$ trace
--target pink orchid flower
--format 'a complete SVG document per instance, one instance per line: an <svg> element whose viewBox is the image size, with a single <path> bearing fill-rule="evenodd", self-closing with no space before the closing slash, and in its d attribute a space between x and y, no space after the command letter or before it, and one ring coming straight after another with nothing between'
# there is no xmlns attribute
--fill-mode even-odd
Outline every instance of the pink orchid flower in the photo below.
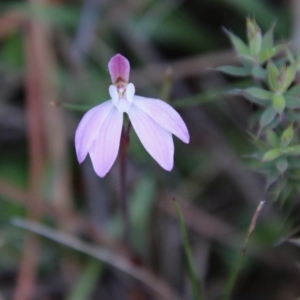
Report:
<svg viewBox="0 0 300 300"><path fill-rule="evenodd" d="M186 126L179 114L169 105L162 100L147 98L135 95L135 87L132 83L128 83L129 79L130 66L129 62L124 56L117 54L110 59L108 67L113 85L109 85L109 92L111 99L89 110L84 116L80 122L76 131L75 138L75 145L78 160L81 164L89 152L95 172L101 177L105 176L112 166L118 154L123 123L123 114L127 113L131 123L141 142L150 155L155 159L162 168L169 171L173 168L174 146L172 137L172 133L185 143L189 143L189 134Z"/></svg>

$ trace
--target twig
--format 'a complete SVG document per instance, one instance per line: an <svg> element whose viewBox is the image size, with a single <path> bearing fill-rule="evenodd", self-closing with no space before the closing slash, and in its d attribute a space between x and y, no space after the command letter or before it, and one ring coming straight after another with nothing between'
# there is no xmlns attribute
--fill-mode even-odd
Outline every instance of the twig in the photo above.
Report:
<svg viewBox="0 0 300 300"><path fill-rule="evenodd" d="M95 224L89 220L84 219L83 217L73 211L73 212L69 214L69 219L68 217L69 224L73 229L75 228L86 234L90 238L95 242L105 246L111 249L115 249L122 250L122 246L105 232L98 228L97 229ZM28 209L28 204L30 201L31 194L21 190L5 181L0 178L0 194L19 204L24 205ZM41 196L36 203L36 208L39 212L41 216L50 216L54 218L59 223L61 223L65 217L65 213L60 210L59 207L55 206L44 199ZM64 201L61 198L60 201Z"/></svg>
<svg viewBox="0 0 300 300"><path fill-rule="evenodd" d="M43 226L36 222L28 221L16 218L11 221L14 225L25 229L45 237L63 245L84 253L101 261L131 276L144 284L155 292L159 298L156 299L175 300L179 300L179 297L161 279L155 276L145 268L136 266L130 260L106 250L89 244L82 241L72 235L55 230Z"/></svg>
<svg viewBox="0 0 300 300"><path fill-rule="evenodd" d="M239 274L244 262L245 256L247 251L250 238L256 225L257 219L265 202L266 201L261 201L258 205L254 214L251 220L251 221L246 237L243 247L236 261L235 265L232 270L231 274L229 277L228 282L226 285L226 289L224 295L224 300L229 300L232 294L235 285Z"/></svg>
<svg viewBox="0 0 300 300"><path fill-rule="evenodd" d="M265 203L265 201L261 201L257 207L257 208L252 218L248 231L244 245L244 247L242 249L242 254L245 255L247 251L248 247L249 241L251 237L256 225L257 219Z"/></svg>
<svg viewBox="0 0 300 300"><path fill-rule="evenodd" d="M184 78L192 76L197 76L202 75L208 71L208 70L221 65L228 64L237 63L237 58L232 50L227 50L225 51L221 51L199 56L192 57L174 62L164 63L155 63L149 64L145 67L137 69L133 69L131 72L131 79L137 86L141 88L153 83L158 84L162 82L165 75L167 69L171 68L173 72L173 81L177 81Z"/></svg>
<svg viewBox="0 0 300 300"><path fill-rule="evenodd" d="M26 92L28 127L29 151L30 158L29 167L30 174L29 189L30 196L28 199L28 219L35 221L39 220L38 200L40 196L40 190L42 178L44 157L42 139L43 141L41 98L39 83L39 70L36 59L37 49L38 28L34 22L30 22L27 27L26 48L27 75L26 77ZM38 255L38 241L35 235L29 233L25 239L23 255L15 293L14 300L28 300L32 299L35 287L36 268Z"/></svg>
<svg viewBox="0 0 300 300"><path fill-rule="evenodd" d="M25 24L26 18L20 12L10 11L0 17L0 39L1 39L7 36L13 32L21 28L21 26Z"/></svg>

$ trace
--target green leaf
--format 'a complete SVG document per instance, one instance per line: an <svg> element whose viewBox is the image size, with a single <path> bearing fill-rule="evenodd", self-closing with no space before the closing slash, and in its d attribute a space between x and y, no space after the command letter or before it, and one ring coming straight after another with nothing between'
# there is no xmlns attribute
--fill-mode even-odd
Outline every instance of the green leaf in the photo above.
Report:
<svg viewBox="0 0 300 300"><path fill-rule="evenodd" d="M295 85L288 90L285 94L285 95L294 96L300 96L300 84L297 84Z"/></svg>
<svg viewBox="0 0 300 300"><path fill-rule="evenodd" d="M259 56L259 62L262 63L266 62L268 60L277 54L284 49L284 45L279 45L263 50L262 50Z"/></svg>
<svg viewBox="0 0 300 300"><path fill-rule="evenodd" d="M100 262L93 258L89 258L88 263L86 267L80 275L80 277L77 283L71 293L67 298L67 300L77 300L90 299L92 293L94 289L97 285L97 282L101 273L103 270L103 266L102 262Z"/></svg>
<svg viewBox="0 0 300 300"><path fill-rule="evenodd" d="M276 91L280 88L280 84L278 79L279 75L279 71L275 64L271 61L270 60L267 66L267 72L268 84L270 88L272 91Z"/></svg>
<svg viewBox="0 0 300 300"><path fill-rule="evenodd" d="M285 92L291 84L294 81L297 70L297 64L295 63L283 69L280 73L279 77L281 84L280 92Z"/></svg>
<svg viewBox="0 0 300 300"><path fill-rule="evenodd" d="M272 161L279 157L281 154L281 149L279 148L275 148L270 150L265 153L262 159L262 161L266 162L267 161Z"/></svg>
<svg viewBox="0 0 300 300"><path fill-rule="evenodd" d="M252 74L255 78L265 80L266 76L266 70L259 65L254 65L256 66L253 66L252 70Z"/></svg>
<svg viewBox="0 0 300 300"><path fill-rule="evenodd" d="M300 108L300 96L287 96L285 93L284 97L286 105L286 107L293 109Z"/></svg>
<svg viewBox="0 0 300 300"><path fill-rule="evenodd" d="M297 146L292 146L282 149L282 153L290 155L300 155L300 145L295 145Z"/></svg>
<svg viewBox="0 0 300 300"><path fill-rule="evenodd" d="M269 106L263 113L260 118L260 129L262 129L269 124L274 120L277 114L277 113L273 107L271 106Z"/></svg>
<svg viewBox="0 0 300 300"><path fill-rule="evenodd" d="M294 63L296 61L294 56L290 49L286 46L285 49L285 53L287 58L290 63Z"/></svg>
<svg viewBox="0 0 300 300"><path fill-rule="evenodd" d="M251 95L251 94L246 93L244 92L246 91L242 90L237 89L236 91L235 89L236 94L239 94L243 96L251 102L255 103L262 106L268 106L270 104L270 100L262 99L258 99L258 98Z"/></svg>
<svg viewBox="0 0 300 300"><path fill-rule="evenodd" d="M251 54L255 57L257 57L259 54L261 50L262 42L262 37L261 30L254 19L248 18L247 19L247 31L248 41L250 48Z"/></svg>
<svg viewBox="0 0 300 300"><path fill-rule="evenodd" d="M251 70L244 67L232 66L221 66L216 69L226 74L241 77L243 77L251 75Z"/></svg>
<svg viewBox="0 0 300 300"><path fill-rule="evenodd" d="M264 89L255 87L251 87L246 89L245 88L245 92L250 95L259 99L267 100L271 100L273 95L273 93Z"/></svg>
<svg viewBox="0 0 300 300"><path fill-rule="evenodd" d="M287 159L284 157L282 157L277 161L276 166L276 167L281 174L285 173L285 172L288 168L289 165Z"/></svg>
<svg viewBox="0 0 300 300"><path fill-rule="evenodd" d="M262 52L267 50L273 47L274 41L274 34L275 22L274 22L269 29L264 35L262 41Z"/></svg>
<svg viewBox="0 0 300 300"><path fill-rule="evenodd" d="M292 140L294 135L293 124L291 124L283 133L281 137L281 145L284 146L284 147L289 145Z"/></svg>
<svg viewBox="0 0 300 300"><path fill-rule="evenodd" d="M280 143L280 141L276 134L273 130L267 130L266 135L267 140L268 144L272 146L273 147L279 147Z"/></svg>
<svg viewBox="0 0 300 300"><path fill-rule="evenodd" d="M250 50L248 46L247 46L243 40L242 40L237 36L231 32L224 28L224 30L228 37L230 38L231 42L235 49L238 55L249 56L250 56Z"/></svg>
<svg viewBox="0 0 300 300"><path fill-rule="evenodd" d="M283 94L274 94L272 99L273 107L280 115L282 113L284 109L286 104L285 105L285 100L283 96L281 95Z"/></svg>

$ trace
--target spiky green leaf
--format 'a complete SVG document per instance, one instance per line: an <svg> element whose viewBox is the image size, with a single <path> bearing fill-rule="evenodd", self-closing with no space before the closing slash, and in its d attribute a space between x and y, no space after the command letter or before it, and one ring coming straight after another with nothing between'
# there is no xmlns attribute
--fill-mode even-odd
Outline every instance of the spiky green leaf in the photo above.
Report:
<svg viewBox="0 0 300 300"><path fill-rule="evenodd" d="M270 59L284 49L284 45L277 45L271 48L266 49L262 49L262 50L259 56L259 62L262 63L263 63Z"/></svg>
<svg viewBox="0 0 300 300"><path fill-rule="evenodd" d="M293 86L285 93L285 95L294 96L300 96L300 84L297 84Z"/></svg>
<svg viewBox="0 0 300 300"><path fill-rule="evenodd" d="M250 95L259 99L266 100L271 100L273 96L273 93L267 90L260 88L255 87L252 87L245 89L245 92Z"/></svg>
<svg viewBox="0 0 300 300"><path fill-rule="evenodd" d="M272 98L272 102L274 110L280 114L282 113L284 109L286 104L285 105L285 100L282 94L274 94Z"/></svg>
<svg viewBox="0 0 300 300"><path fill-rule="evenodd" d="M238 55L246 56L250 56L250 50L248 46L247 46L243 40L242 40L237 36L231 32L226 29L224 29L225 32L229 38Z"/></svg>
<svg viewBox="0 0 300 300"><path fill-rule="evenodd" d="M266 152L263 156L262 161L266 162L267 161L272 161L279 157L281 155L281 151L280 148L274 148L276 149L272 149Z"/></svg>
<svg viewBox="0 0 300 300"><path fill-rule="evenodd" d="M279 138L273 130L267 130L266 134L266 138L269 145L275 148L275 147L279 147L280 143L280 139Z"/></svg>
<svg viewBox="0 0 300 300"><path fill-rule="evenodd" d="M277 162L276 165L277 170L282 174L285 173L288 168L289 164L288 166L288 162L286 158L285 157L281 157Z"/></svg>
<svg viewBox="0 0 300 300"><path fill-rule="evenodd" d="M275 109L271 106L269 106L263 113L260 118L260 129L262 129L271 123L275 118L277 113Z"/></svg>
<svg viewBox="0 0 300 300"><path fill-rule="evenodd" d="M287 96L285 93L284 99L285 97L286 107L293 109L300 108L300 96Z"/></svg>
<svg viewBox="0 0 300 300"><path fill-rule="evenodd" d="M269 88L273 91L277 91L280 87L280 83L278 79L279 75L279 71L274 62L270 61L269 62L267 66L267 76Z"/></svg>
<svg viewBox="0 0 300 300"><path fill-rule="evenodd" d="M216 69L226 74L241 77L245 77L251 75L251 70L247 68L243 67L235 66L221 66Z"/></svg>
<svg viewBox="0 0 300 300"><path fill-rule="evenodd" d="M274 41L274 34L275 22L274 22L269 29L263 36L262 43L262 52L267 50L273 47Z"/></svg>
<svg viewBox="0 0 300 300"><path fill-rule="evenodd" d="M281 145L285 147L289 145L293 138L294 134L293 124L291 124L283 133L281 137Z"/></svg>

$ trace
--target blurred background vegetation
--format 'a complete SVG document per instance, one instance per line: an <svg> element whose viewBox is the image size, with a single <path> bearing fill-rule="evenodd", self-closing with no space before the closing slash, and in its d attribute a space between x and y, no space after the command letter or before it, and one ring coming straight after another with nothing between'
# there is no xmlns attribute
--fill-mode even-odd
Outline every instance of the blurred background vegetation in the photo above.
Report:
<svg viewBox="0 0 300 300"><path fill-rule="evenodd" d="M202 283L205 299L221 299L237 262L253 215L259 202L266 200L251 240L247 254L236 282L232 299L281 300L300 299L299 250L296 245L284 241L297 234L299 226L299 197L291 199L282 205L272 202L271 190L265 190L266 183L263 175L253 171L246 156L254 150L249 135L251 120L257 108L240 97L229 95L225 92L233 87L246 85L247 80L234 79L216 71L216 67L238 62L223 27L246 40L245 17L254 17L264 32L276 21L275 36L278 40L300 44L300 6L298 0L202 0L124 0L37 0L19 1L1 0L0 9L0 299L30 300L139 299L191 299L191 287L186 272L182 239L172 199L177 199L184 216L189 235L195 268ZM175 140L175 167L171 173L163 171L143 148L133 131L131 135L128 188L133 236L130 249L121 242L122 225L120 220L118 162L103 180L96 176L88 158L81 166L77 163L73 140L76 127L85 110L108 99L109 74L107 68L108 61L116 52L128 57L131 64L131 80L136 86L137 94L166 100L180 112L190 131L191 141L189 146Z"/></svg>

